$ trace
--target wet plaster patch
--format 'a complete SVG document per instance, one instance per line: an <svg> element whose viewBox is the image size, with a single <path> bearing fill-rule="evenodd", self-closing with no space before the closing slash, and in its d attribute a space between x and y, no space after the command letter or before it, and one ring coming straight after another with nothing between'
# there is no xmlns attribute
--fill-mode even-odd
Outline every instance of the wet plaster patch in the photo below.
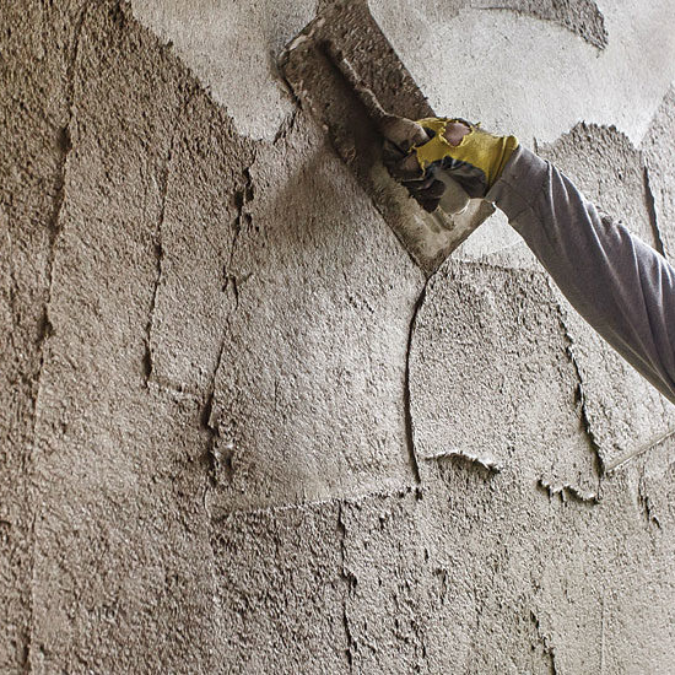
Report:
<svg viewBox="0 0 675 675"><path fill-rule="evenodd" d="M271 0L255 3L242 3L235 0L203 0L187 3L176 0L131 0L132 13L142 24L159 36L162 41L171 45L175 52L194 73L217 102L226 107L239 133L257 139L272 140L286 117L293 113L294 106L277 73L276 58L282 47L314 17L317 0L297 0L291 3L281 3Z"/></svg>
<svg viewBox="0 0 675 675"><path fill-rule="evenodd" d="M644 135L657 108L675 76L675 44L671 38L669 24L672 8L670 0L659 0L644 6L625 0L602 2L601 7L609 42L602 52L562 27L527 14L488 11L467 7L467 2L430 0L423 3L391 2L387 0L370 0L373 14L434 109L440 113L482 122L486 128L505 133L513 133L530 148L534 141L552 142L581 120L607 125L616 124L637 146ZM562 22L575 21L584 13L580 8L591 3L554 3L560 9ZM533 12L546 13L554 5L545 0L529 5ZM452 54L451 65L442 68L440 54Z"/></svg>
<svg viewBox="0 0 675 675"><path fill-rule="evenodd" d="M675 427L675 408L605 343L581 318L556 288L551 285L560 302L563 323L570 342L570 351L579 374L585 424L600 455L604 468L608 470L635 455L648 450L651 444ZM595 125L580 124L551 146L540 147L540 154L564 171L583 191L585 196L651 246L658 249L660 242L659 231L655 232L649 209L650 194L644 179L642 156L625 135L612 128L599 127Z"/></svg>

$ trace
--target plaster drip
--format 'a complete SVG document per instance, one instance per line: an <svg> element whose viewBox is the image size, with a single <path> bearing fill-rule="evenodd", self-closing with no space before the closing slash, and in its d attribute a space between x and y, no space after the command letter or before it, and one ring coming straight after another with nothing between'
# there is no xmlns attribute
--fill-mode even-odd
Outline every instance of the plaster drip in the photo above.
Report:
<svg viewBox="0 0 675 675"><path fill-rule="evenodd" d="M539 489L547 493L549 498L558 497L562 503L566 503L569 501L586 504L590 504L594 505L599 503L600 499L597 494L589 492L585 492L574 486L568 483L552 483L541 478L536 482Z"/></svg>

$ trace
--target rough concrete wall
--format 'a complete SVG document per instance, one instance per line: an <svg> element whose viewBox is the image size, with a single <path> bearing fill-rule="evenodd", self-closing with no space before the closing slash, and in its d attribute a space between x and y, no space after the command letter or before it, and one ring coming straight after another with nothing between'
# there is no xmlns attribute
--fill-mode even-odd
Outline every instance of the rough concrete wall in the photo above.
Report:
<svg viewBox="0 0 675 675"><path fill-rule="evenodd" d="M315 14L314 3L170 3L137 0L131 6L115 2L5 3L0 6L0 145L1 325L0 488L0 670L4 672L101 672L622 673L670 672L675 661L675 479L673 410L586 328L502 219L489 221L427 282L304 110L288 96L273 67L275 51ZM478 99L426 57L460 36L480 78L498 62L482 48L507 33L593 57L574 67L580 113L570 122L566 106L550 106L558 90L519 115L529 64L507 59L513 85L481 94L482 119L517 129L523 140L566 170L593 199L670 257L675 237L673 178L673 69L663 31L654 30L643 60L660 50L664 65L645 78L642 64L626 63L634 42L666 16L655 2L636 18L624 3L499 3L494 7L431 1L372 3L373 12L439 110L459 105L471 117ZM598 71L637 87L618 109L611 86L593 90Z"/></svg>

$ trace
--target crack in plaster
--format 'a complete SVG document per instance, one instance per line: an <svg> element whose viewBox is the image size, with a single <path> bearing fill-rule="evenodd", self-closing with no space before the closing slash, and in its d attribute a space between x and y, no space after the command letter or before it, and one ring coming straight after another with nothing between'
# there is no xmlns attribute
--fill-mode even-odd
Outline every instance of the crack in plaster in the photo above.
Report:
<svg viewBox="0 0 675 675"><path fill-rule="evenodd" d="M658 223L654 193L651 187L649 168L646 164L643 164L643 169L644 187L647 205L647 210L655 244L654 248L665 258L665 249Z"/></svg>

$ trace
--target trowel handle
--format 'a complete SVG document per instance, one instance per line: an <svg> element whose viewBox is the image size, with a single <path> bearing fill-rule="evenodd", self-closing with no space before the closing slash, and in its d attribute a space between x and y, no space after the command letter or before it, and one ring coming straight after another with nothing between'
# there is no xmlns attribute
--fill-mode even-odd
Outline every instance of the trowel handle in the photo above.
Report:
<svg viewBox="0 0 675 675"><path fill-rule="evenodd" d="M457 215L463 212L467 207L470 201L470 198L463 188L444 170L439 166L432 166L429 170L434 179L441 181L445 186L445 190L441 198L439 206L445 212L452 215Z"/></svg>
<svg viewBox="0 0 675 675"><path fill-rule="evenodd" d="M323 46L329 57L350 85L367 111L369 116L376 126L383 137L392 143L405 154L415 145L423 144L429 140L429 136L421 125L411 120L388 113L384 109L371 89L365 85L351 64L344 56L342 52L330 41L326 41Z"/></svg>

